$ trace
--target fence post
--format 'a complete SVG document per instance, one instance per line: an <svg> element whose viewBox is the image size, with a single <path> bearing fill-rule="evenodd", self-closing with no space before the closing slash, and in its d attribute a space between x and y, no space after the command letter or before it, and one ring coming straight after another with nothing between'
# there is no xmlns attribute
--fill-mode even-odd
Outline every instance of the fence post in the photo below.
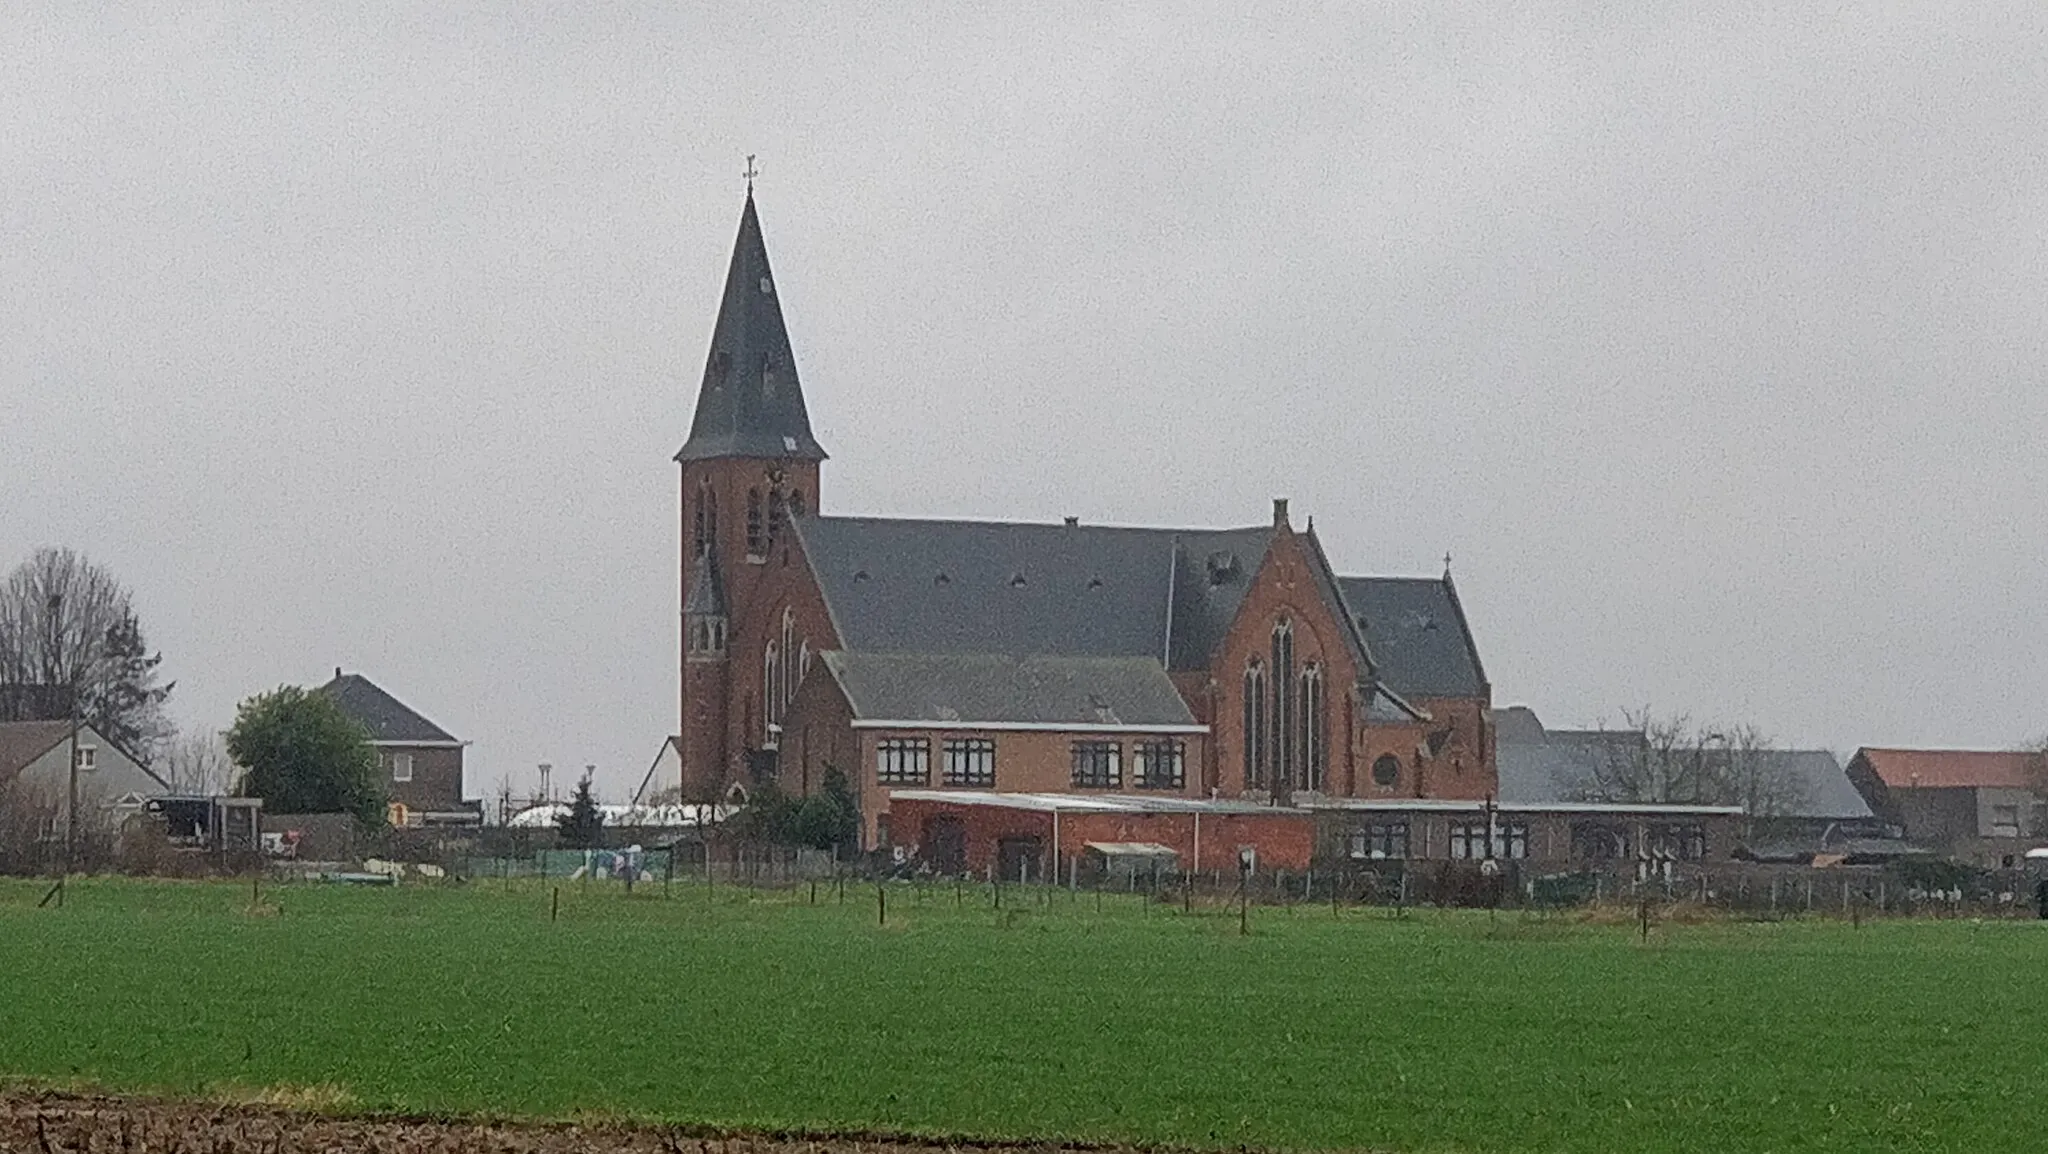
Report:
<svg viewBox="0 0 2048 1154"><path fill-rule="evenodd" d="M886 926L886 886L878 882L877 887L878 919L878 925Z"/></svg>
<svg viewBox="0 0 2048 1154"><path fill-rule="evenodd" d="M550 919L552 923L558 921L559 909L560 886L552 887Z"/></svg>

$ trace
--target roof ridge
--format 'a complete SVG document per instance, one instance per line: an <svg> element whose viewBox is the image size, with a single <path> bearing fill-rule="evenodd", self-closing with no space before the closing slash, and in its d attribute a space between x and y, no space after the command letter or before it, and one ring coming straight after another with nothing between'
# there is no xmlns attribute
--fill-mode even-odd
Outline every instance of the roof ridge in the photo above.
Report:
<svg viewBox="0 0 2048 1154"><path fill-rule="evenodd" d="M1040 528L1064 531L1103 531L1156 533L1169 535L1243 533L1273 530L1271 526L1256 524L1216 527L1123 524L1102 522L1073 524L1032 520L986 519L937 516L933 517L813 513L806 519L813 523L836 522L888 523L926 526L948 525L999 527Z"/></svg>

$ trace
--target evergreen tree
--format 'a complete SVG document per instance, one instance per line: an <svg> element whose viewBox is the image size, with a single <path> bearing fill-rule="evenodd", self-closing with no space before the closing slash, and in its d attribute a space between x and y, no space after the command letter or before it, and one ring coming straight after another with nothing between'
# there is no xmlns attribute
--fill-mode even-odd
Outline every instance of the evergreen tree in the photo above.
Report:
<svg viewBox="0 0 2048 1154"><path fill-rule="evenodd" d="M787 840L812 848L826 850L853 844L857 840L859 825L858 807L844 773L829 767L825 772L818 791L801 802L789 824Z"/></svg>
<svg viewBox="0 0 2048 1154"><path fill-rule="evenodd" d="M561 843L565 848L591 848L600 843L604 818L594 797L590 775L586 773L579 782L567 812L556 817Z"/></svg>

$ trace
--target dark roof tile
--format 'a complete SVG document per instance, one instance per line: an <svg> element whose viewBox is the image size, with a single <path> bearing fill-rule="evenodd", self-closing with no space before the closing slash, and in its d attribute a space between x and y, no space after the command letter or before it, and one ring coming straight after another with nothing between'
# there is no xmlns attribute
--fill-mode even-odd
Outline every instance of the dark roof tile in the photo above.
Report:
<svg viewBox="0 0 2048 1154"><path fill-rule="evenodd" d="M364 724L373 741L401 743L408 742L434 743L453 742L457 740L436 724L410 708L360 674L344 674L337 670L337 677L316 691L334 698L343 711Z"/></svg>
<svg viewBox="0 0 2048 1154"><path fill-rule="evenodd" d="M857 719L923 722L953 725L994 724L1062 725L1183 726L1195 724L1191 712L1156 659L1137 657L1084 658L973 654L889 654L828 651L819 658L844 691Z"/></svg>
<svg viewBox="0 0 2048 1154"><path fill-rule="evenodd" d="M1337 581L1345 602L1362 628L1380 680L1408 698L1483 696L1487 688L1465 618L1447 581L1438 578L1342 577Z"/></svg>

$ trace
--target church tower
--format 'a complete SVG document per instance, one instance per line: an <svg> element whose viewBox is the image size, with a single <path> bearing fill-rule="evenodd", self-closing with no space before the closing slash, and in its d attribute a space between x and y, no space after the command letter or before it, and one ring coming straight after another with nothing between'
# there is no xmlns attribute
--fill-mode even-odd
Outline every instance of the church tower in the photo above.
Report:
<svg viewBox="0 0 2048 1154"><path fill-rule="evenodd" d="M674 459L680 465L681 531L679 567L682 613L679 748L685 801L716 801L730 782L746 779L749 719L730 716L735 687L733 623L746 620L774 539L787 516L818 508L819 465L827 455L813 436L761 231L750 182L688 438Z"/></svg>

